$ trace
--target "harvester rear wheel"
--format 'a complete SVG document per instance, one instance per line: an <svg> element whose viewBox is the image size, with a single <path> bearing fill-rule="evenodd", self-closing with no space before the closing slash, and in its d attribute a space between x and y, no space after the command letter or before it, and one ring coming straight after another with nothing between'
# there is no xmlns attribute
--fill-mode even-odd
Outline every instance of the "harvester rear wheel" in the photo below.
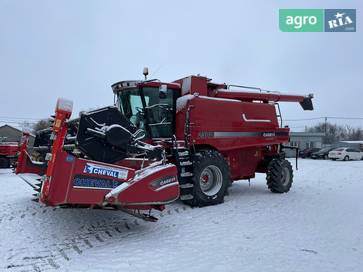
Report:
<svg viewBox="0 0 363 272"><path fill-rule="evenodd" d="M285 193L289 191L292 185L293 179L293 172L292 167L289 161L281 159L273 159L269 164L268 166L266 180L267 178L267 185L271 192L276 193Z"/></svg>
<svg viewBox="0 0 363 272"><path fill-rule="evenodd" d="M231 183L229 167L223 156L218 151L212 150L202 150L193 155L193 175L192 179L193 185L193 198L189 200L183 201L187 204L193 206L205 206L223 203L229 183Z"/></svg>

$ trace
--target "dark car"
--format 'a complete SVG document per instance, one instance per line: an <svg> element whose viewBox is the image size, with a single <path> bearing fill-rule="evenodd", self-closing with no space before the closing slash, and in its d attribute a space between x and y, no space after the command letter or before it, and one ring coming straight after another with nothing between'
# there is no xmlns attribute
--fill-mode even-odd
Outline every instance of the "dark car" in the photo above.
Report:
<svg viewBox="0 0 363 272"><path fill-rule="evenodd" d="M311 154L319 151L321 149L319 148L307 148L299 152L299 156L302 158L307 158L311 157Z"/></svg>
<svg viewBox="0 0 363 272"><path fill-rule="evenodd" d="M314 159L328 159L328 156L329 152L336 148L337 147L326 147L328 148L323 148L320 150L311 154L311 158Z"/></svg>

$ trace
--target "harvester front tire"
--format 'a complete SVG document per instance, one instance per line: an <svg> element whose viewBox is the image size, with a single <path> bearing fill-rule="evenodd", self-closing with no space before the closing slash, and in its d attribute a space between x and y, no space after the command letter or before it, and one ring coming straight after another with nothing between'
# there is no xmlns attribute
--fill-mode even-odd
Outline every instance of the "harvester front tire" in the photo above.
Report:
<svg viewBox="0 0 363 272"><path fill-rule="evenodd" d="M193 155L193 175L192 179L193 185L193 198L189 200L183 201L190 206L196 206L200 207L219 204L224 202L224 197L231 182L229 166L222 155L218 151L212 150L201 150Z"/></svg>
<svg viewBox="0 0 363 272"><path fill-rule="evenodd" d="M289 191L292 185L293 179L293 170L291 165L289 161L281 159L273 159L269 164L268 166L266 180L267 178L267 185L271 192L276 193L285 193Z"/></svg>

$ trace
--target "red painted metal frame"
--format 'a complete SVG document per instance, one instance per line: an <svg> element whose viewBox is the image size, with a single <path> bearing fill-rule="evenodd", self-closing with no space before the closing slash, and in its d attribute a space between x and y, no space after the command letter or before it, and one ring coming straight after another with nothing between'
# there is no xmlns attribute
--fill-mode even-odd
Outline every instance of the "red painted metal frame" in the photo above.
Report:
<svg viewBox="0 0 363 272"><path fill-rule="evenodd" d="M258 93L250 92L242 92L223 90L217 90L215 94L215 97L231 99L236 99L244 101L248 101L252 102L254 100L258 100L268 102L301 102L304 100L305 96L294 95L290 95L275 93L266 93L262 92Z"/></svg>
<svg viewBox="0 0 363 272"><path fill-rule="evenodd" d="M25 173L32 173L40 175L44 175L46 170L42 165L33 163L30 156L27 151L27 149L29 141L30 134L27 132L23 132L23 135L20 144L19 151L19 155L17 159L15 171L16 174Z"/></svg>
<svg viewBox="0 0 363 272"><path fill-rule="evenodd" d="M66 121L71 117L71 112L62 110L57 108L52 129L52 133L54 140L53 142L51 156L48 162L44 181L41 189L40 196L40 200L44 203L49 202L48 198L50 187L50 183L52 182L52 178L56 160L59 152L63 147L64 140L67 132L67 128Z"/></svg>

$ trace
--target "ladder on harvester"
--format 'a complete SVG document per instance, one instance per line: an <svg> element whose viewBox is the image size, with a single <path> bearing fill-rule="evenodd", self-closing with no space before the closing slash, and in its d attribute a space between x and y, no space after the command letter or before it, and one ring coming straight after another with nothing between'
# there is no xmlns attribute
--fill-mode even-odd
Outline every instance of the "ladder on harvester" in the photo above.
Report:
<svg viewBox="0 0 363 272"><path fill-rule="evenodd" d="M178 179L180 187L180 199L184 201L193 199L193 193L194 185L192 180L193 174L193 166L190 149L186 147L178 147L176 143L173 148L174 155L176 160L176 165L178 169Z"/></svg>

